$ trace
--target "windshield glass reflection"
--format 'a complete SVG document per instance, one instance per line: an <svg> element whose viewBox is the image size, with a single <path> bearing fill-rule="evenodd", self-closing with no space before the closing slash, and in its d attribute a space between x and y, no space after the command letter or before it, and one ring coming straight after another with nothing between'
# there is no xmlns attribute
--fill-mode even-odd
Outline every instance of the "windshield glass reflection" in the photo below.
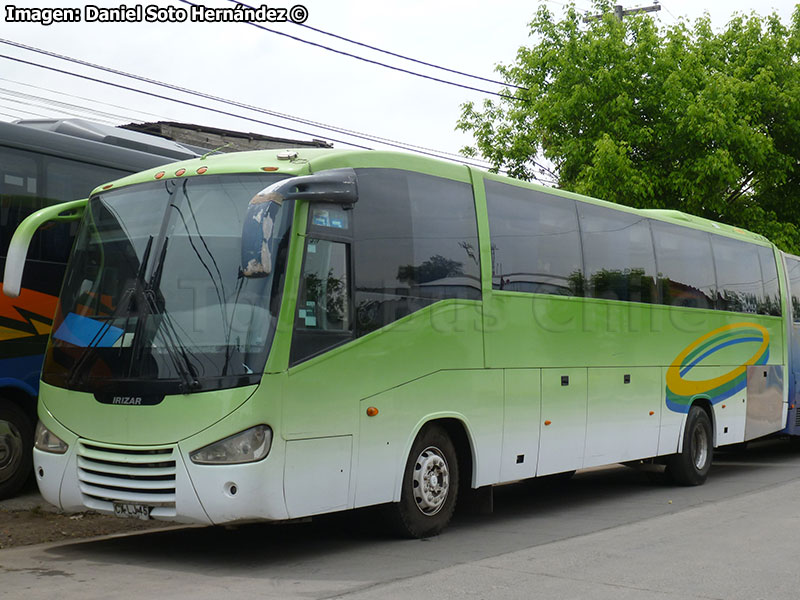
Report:
<svg viewBox="0 0 800 600"><path fill-rule="evenodd" d="M67 272L43 373L44 382L70 389L105 392L129 387L134 382L139 392L183 393L257 383L263 369L277 320L293 207L287 203L276 211L274 232L269 241L273 265L268 277L243 278L240 267L242 227L250 199L282 176L271 175L206 176L149 183L100 194L90 200Z"/></svg>

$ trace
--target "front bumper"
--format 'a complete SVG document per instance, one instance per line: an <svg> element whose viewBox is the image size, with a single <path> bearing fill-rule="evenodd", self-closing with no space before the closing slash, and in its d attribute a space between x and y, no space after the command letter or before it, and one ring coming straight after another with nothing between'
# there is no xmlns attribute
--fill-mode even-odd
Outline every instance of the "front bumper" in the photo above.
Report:
<svg viewBox="0 0 800 600"><path fill-rule="evenodd" d="M187 458L189 450L178 444L159 446L122 446L77 439L70 441L68 450L64 455L53 454L34 449L34 462L37 481L43 498L66 512L77 512L89 509L113 516L115 503L140 505L150 507L150 516L155 519L187 523L216 524L241 520L282 520L288 518L283 493L283 475L280 449L273 446L270 456L259 462L240 465L196 465Z"/></svg>

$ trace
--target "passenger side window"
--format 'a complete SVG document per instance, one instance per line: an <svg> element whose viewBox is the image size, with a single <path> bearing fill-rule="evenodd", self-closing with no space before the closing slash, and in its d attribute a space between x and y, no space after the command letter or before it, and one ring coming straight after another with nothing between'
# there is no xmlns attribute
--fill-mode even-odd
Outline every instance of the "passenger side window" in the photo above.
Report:
<svg viewBox="0 0 800 600"><path fill-rule="evenodd" d="M800 259L786 256L787 277L789 281L791 304L792 316L794 323L800 323Z"/></svg>
<svg viewBox="0 0 800 600"><path fill-rule="evenodd" d="M716 283L709 233L656 221L651 222L653 231L663 304L696 308L715 309Z"/></svg>
<svg viewBox="0 0 800 600"><path fill-rule="evenodd" d="M578 203L586 280L585 287L586 297L649 303L657 302L655 257L650 227L647 219L635 214L586 203Z"/></svg>
<svg viewBox="0 0 800 600"><path fill-rule="evenodd" d="M764 295L763 300L758 307L758 313L776 316L780 316L782 312L777 266L774 252L772 247L757 246L757 250L761 267L762 276L764 288Z"/></svg>
<svg viewBox="0 0 800 600"><path fill-rule="evenodd" d="M365 168L356 170L358 178L359 199L351 211L353 220L356 336L364 335L440 300L452 298L480 299L480 260L473 192L471 184L414 172L395 169Z"/></svg>
<svg viewBox="0 0 800 600"><path fill-rule="evenodd" d="M575 200L527 188L486 180L485 185L487 200L492 256L492 283L494 289L499 290L560 295L583 296L583 286L581 244Z"/></svg>
<svg viewBox="0 0 800 600"><path fill-rule="evenodd" d="M764 288L762 280L761 267L756 245L717 235L712 235L712 243L717 279L717 308L728 311L756 313L764 301Z"/></svg>

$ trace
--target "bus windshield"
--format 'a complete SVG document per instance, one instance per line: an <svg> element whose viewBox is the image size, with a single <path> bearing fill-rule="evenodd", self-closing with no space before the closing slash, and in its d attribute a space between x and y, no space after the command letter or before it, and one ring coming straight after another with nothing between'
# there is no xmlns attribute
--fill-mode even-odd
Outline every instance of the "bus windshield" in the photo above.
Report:
<svg viewBox="0 0 800 600"><path fill-rule="evenodd" d="M249 202L257 193L284 176L273 174L237 174L161 180L97 194L89 200L66 274L42 376L44 382L58 387L98 393L119 393L134 390L138 393L169 394L228 388L258 383L265 364L278 315L293 207L285 202L274 218L273 234L270 239L272 267L264 278L243 277L240 268L242 227Z"/></svg>

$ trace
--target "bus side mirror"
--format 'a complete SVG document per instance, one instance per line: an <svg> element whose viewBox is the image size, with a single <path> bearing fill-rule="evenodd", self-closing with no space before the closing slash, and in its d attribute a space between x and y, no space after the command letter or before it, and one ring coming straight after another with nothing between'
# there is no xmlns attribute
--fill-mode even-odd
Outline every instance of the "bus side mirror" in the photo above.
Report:
<svg viewBox="0 0 800 600"><path fill-rule="evenodd" d="M242 232L241 261L241 274L245 277L264 277L269 275L272 269L273 237L275 226L275 220L284 202L290 200L306 200L315 202L340 204L347 208L351 207L358 199L358 193L356 173L351 167L323 171L317 174L290 178L278 181L261 191L250 201L244 221Z"/></svg>
<svg viewBox="0 0 800 600"><path fill-rule="evenodd" d="M76 220L81 218L87 203L87 198L75 201L53 205L36 211L23 220L15 231L9 245L5 266L4 278L2 283L3 293L9 297L18 297L21 290L21 284L30 241L37 230L44 224L52 221L59 222Z"/></svg>

